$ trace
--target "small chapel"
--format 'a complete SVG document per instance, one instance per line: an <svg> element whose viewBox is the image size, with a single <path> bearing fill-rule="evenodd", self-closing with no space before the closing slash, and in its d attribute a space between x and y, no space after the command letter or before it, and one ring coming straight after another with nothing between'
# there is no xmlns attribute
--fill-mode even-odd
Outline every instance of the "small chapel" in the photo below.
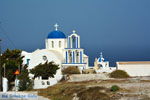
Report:
<svg viewBox="0 0 150 100"><path fill-rule="evenodd" d="M28 65L28 69L31 69L40 64L44 64L45 62L49 62L53 61L54 63L59 65L60 69L58 69L56 74L54 78L42 79L42 77L39 77L34 80L34 89L43 88L48 88L46 87L56 84L60 79L61 81L62 75L61 70L69 66L74 66L79 68L80 70L81 71L85 69L88 69L88 56L84 53L84 49L80 47L80 37L74 29L72 32L73 33L68 36L66 36L64 32L60 31L58 28L58 24L56 24L54 25L55 29L49 33L48 34L45 40L45 48L43 49L38 49L33 52L30 52L22 51L22 56L24 56L23 60L23 64L27 64ZM30 75L30 78L34 77L32 76L34 75Z"/></svg>

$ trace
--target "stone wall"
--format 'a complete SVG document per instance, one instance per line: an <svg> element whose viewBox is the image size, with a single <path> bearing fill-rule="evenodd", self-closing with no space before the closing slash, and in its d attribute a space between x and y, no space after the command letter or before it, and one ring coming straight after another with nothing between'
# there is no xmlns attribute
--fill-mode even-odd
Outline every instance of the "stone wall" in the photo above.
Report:
<svg viewBox="0 0 150 100"><path fill-rule="evenodd" d="M97 80L105 80L110 79L108 75L109 74L103 73L99 73L101 74L77 74L71 75L68 77L68 81L71 82L77 82L84 81Z"/></svg>

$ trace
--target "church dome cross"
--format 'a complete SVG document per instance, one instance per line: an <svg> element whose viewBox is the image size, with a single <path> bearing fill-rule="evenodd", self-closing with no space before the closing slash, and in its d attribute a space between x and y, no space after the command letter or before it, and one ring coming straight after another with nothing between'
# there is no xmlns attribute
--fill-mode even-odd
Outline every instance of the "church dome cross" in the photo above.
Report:
<svg viewBox="0 0 150 100"><path fill-rule="evenodd" d="M59 25L57 23L54 25L56 32L58 29Z"/></svg>

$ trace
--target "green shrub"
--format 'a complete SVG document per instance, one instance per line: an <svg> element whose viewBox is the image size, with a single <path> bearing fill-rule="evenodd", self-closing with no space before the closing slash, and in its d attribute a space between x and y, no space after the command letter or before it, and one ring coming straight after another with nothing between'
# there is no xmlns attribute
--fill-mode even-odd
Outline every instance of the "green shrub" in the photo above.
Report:
<svg viewBox="0 0 150 100"><path fill-rule="evenodd" d="M19 83L19 91L23 91L28 90L28 91L33 89L33 79L32 81L29 77L29 73L27 67L29 66L24 66L21 71L22 72L18 75Z"/></svg>
<svg viewBox="0 0 150 100"><path fill-rule="evenodd" d="M116 70L110 73L110 75L111 78L129 78L130 77L127 72L126 72L122 70Z"/></svg>
<svg viewBox="0 0 150 100"><path fill-rule="evenodd" d="M118 91L120 89L119 86L115 85L113 85L110 90L114 92Z"/></svg>
<svg viewBox="0 0 150 100"><path fill-rule="evenodd" d="M68 67L62 70L62 73L65 74L80 74L80 71L77 66L70 66L72 67Z"/></svg>

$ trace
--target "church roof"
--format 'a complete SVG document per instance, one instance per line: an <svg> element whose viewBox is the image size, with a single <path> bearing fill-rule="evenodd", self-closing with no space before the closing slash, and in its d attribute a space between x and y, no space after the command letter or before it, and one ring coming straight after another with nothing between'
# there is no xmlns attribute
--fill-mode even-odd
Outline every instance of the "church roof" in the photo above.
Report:
<svg viewBox="0 0 150 100"><path fill-rule="evenodd" d="M103 60L103 58L98 58L98 62L102 62Z"/></svg>
<svg viewBox="0 0 150 100"><path fill-rule="evenodd" d="M63 32L56 30L51 32L50 32L47 37L48 38L50 39L55 38L66 38L65 34Z"/></svg>

